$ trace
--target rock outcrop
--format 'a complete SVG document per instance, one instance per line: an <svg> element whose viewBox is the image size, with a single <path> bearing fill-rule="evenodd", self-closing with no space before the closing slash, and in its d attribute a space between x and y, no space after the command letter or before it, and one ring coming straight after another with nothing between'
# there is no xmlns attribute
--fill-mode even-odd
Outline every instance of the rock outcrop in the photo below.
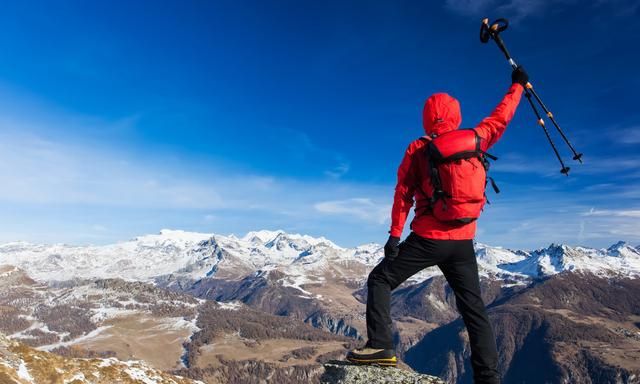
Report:
<svg viewBox="0 0 640 384"><path fill-rule="evenodd" d="M399 368L384 367L364 365L355 365L342 361L330 361L324 365L325 371L320 380L321 384L444 384L446 383L437 377L416 373L412 371Z"/></svg>

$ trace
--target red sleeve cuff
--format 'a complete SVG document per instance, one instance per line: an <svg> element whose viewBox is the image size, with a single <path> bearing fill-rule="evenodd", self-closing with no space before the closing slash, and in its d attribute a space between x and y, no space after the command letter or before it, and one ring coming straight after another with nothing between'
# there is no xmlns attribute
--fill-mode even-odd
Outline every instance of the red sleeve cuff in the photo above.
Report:
<svg viewBox="0 0 640 384"><path fill-rule="evenodd" d="M389 231L390 235L390 236L397 237L401 237L402 233L402 229L399 229L393 228Z"/></svg>

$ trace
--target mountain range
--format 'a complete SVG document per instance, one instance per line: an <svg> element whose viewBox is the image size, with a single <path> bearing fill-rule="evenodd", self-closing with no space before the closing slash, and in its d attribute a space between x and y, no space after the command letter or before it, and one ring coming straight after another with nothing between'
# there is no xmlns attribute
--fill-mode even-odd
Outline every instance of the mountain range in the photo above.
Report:
<svg viewBox="0 0 640 384"><path fill-rule="evenodd" d="M163 229L159 234L142 236L128 241L102 246L75 246L62 244L48 245L17 242L0 245L0 263L17 266L27 271L34 278L41 281L62 281L77 278L121 278L128 280L153 282L168 276L195 280L207 277L238 278L249 272L278 270L286 274L283 283L301 290L302 285L321 281L319 274L347 264L356 263L368 267L374 266L383 255L382 246L372 243L352 248L343 248L326 239L277 231L264 231L250 232L242 237L197 233ZM531 278L540 278L568 271L588 272L601 276L640 277L640 249L621 241L604 250L555 244L533 251L512 250L476 243L476 251L481 274L487 277L491 276L523 282ZM438 273L435 269L425 271L413 277L411 281L420 282ZM338 268L345 276L354 277L359 276L347 268Z"/></svg>
<svg viewBox="0 0 640 384"><path fill-rule="evenodd" d="M157 369L206 382L248 382L266 377L280 377L279 382L318 381L319 365L363 341L367 273L383 258L382 246L373 243L346 249L326 239L277 231L255 231L242 237L163 230L158 234L141 236L125 242L102 246L45 245L17 242L0 245L0 332L38 349L77 356L98 354L125 359L142 359ZM633 383L640 377L640 288L640 249L620 241L605 250L558 244L535 250L514 250L475 243L484 298L497 333L504 383L537 382ZM459 383L471 382L466 333L457 313L454 296L437 268L430 268L412 277L392 294L392 309L398 354L415 370Z"/></svg>

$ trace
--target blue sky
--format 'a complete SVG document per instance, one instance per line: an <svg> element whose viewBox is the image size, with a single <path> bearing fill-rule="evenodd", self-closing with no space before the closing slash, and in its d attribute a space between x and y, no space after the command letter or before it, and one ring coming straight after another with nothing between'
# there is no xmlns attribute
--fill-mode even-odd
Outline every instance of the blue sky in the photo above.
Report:
<svg viewBox="0 0 640 384"><path fill-rule="evenodd" d="M345 246L386 239L396 169L408 142L421 135L421 104L431 93L445 91L461 100L464 127L473 126L491 111L510 84L510 69L495 46L478 42L478 25L483 16L511 18L512 26L503 36L516 59L528 69L532 81L578 149L585 153L585 165L573 164L570 178L562 177L546 140L524 100L502 141L492 151L501 158L491 170L502 189L480 219L479 242L530 249L558 242L602 247L619 240L640 244L640 110L637 105L637 90L640 85L640 52L636 48L640 35L640 5L635 1L448 0L444 1L326 1L238 1L16 2L5 4L0 15L0 216L0 241L106 243L168 228L238 234L257 229L279 229L327 237ZM570 153L561 145L566 161Z"/></svg>

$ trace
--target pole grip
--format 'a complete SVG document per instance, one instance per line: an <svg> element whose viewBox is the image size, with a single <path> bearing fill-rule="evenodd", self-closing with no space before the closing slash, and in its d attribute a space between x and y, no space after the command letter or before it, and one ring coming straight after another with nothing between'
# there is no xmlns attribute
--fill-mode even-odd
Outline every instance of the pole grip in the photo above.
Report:
<svg viewBox="0 0 640 384"><path fill-rule="evenodd" d="M498 35L497 33L492 35L494 41L495 41L499 48L505 56L506 58L513 67L514 63L515 65L514 69L517 68L517 65L511 56L499 34Z"/></svg>
<svg viewBox="0 0 640 384"><path fill-rule="evenodd" d="M517 65L511 56L506 47L503 41L500 36L500 33L506 30L509 24L507 19L501 18L497 19L490 24L488 17L482 20L480 31L480 39L482 43L486 43L490 40L493 39L496 43L501 51L509 62L513 69L517 69Z"/></svg>

